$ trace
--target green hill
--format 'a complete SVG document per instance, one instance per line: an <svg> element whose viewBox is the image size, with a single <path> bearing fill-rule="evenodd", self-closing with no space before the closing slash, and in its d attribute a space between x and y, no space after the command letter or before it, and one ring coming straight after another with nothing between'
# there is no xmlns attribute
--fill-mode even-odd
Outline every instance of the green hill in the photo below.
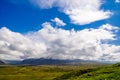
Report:
<svg viewBox="0 0 120 80"><path fill-rule="evenodd" d="M48 65L34 66L19 66L1 65L0 68L0 80L17 80L15 79L20 80L120 80L120 64L118 63L119 64L109 65L93 64L89 64L77 66L55 66L51 65L53 66Z"/></svg>
<svg viewBox="0 0 120 80"><path fill-rule="evenodd" d="M63 75L55 78L54 80L120 80L120 63L117 63L117 64L106 66L93 69L88 69L76 71L71 72Z"/></svg>

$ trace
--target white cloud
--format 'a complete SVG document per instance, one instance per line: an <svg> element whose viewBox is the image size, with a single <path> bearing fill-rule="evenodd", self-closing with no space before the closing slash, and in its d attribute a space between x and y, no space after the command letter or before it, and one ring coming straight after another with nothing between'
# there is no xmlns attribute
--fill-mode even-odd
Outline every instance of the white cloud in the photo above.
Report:
<svg viewBox="0 0 120 80"><path fill-rule="evenodd" d="M119 29L119 28L114 26L114 27L108 24L102 26L99 28L108 30L112 31L110 30L116 30L116 33Z"/></svg>
<svg viewBox="0 0 120 80"><path fill-rule="evenodd" d="M120 3L120 0L115 0L116 3Z"/></svg>
<svg viewBox="0 0 120 80"><path fill-rule="evenodd" d="M51 21L56 23L56 26L65 26L67 24L63 22L63 21L56 17L57 18L52 19Z"/></svg>
<svg viewBox="0 0 120 80"><path fill-rule="evenodd" d="M93 22L105 19L109 18L111 13L108 11L107 12L101 11L97 11L87 10L83 10L75 9L71 11L68 11L66 12L69 16L71 18L71 22L75 24L82 25L88 24Z"/></svg>
<svg viewBox="0 0 120 80"><path fill-rule="evenodd" d="M102 60L111 61L120 61L120 46L112 45L108 44L104 44L102 45L103 49L103 54L101 58Z"/></svg>
<svg viewBox="0 0 120 80"><path fill-rule="evenodd" d="M58 7L59 9L60 10L66 14L70 17L72 23L80 25L83 25L91 23L97 21L109 18L110 17L112 13L109 11L105 11L100 9L101 5L103 4L102 1L103 0L91 0L93 1L89 0L90 1L86 0L30 0L32 4L36 5L43 9L46 9L54 7Z"/></svg>
<svg viewBox="0 0 120 80"><path fill-rule="evenodd" d="M113 45L107 43L110 41L116 40L116 36L115 32L117 28L118 31L118 28L110 25L108 24L101 26L97 29L92 28L88 29L84 29L79 31L75 31L74 29L70 31L69 30L65 30L58 28L53 28L53 26L48 22L42 24L43 28L41 30L34 32L30 32L24 35L19 33L13 32L6 28L5 27L0 29L0 59L11 60L17 60L31 58L39 58L43 57L47 58L64 59L80 59L99 60L103 59L106 60L119 61L120 59L120 46Z"/></svg>
<svg viewBox="0 0 120 80"><path fill-rule="evenodd" d="M115 40L115 36L111 31L107 30L104 29L100 27L99 29L86 29L79 31L75 32L74 30L70 31L68 31L60 29L56 29L52 28L52 26L50 24L46 23L45 22L44 27L47 27L45 28L44 28L37 33L38 35L36 36L43 36L43 38L48 46L49 46L48 51L50 57L64 59L73 59L71 58L76 59L76 58L79 59L97 59L101 56L103 55L102 46L101 41L114 40ZM102 25L107 27L109 25ZM112 25L111 27L113 27Z"/></svg>
<svg viewBox="0 0 120 80"><path fill-rule="evenodd" d="M35 57L40 56L38 57L43 56L45 55L43 53L41 56L41 52L42 53L47 50L46 49L46 48L44 44L43 43L39 43L35 42L31 39L30 39L24 35L23 35L19 33L13 32L8 29L4 27L0 29L0 59L11 60L20 60L26 58L31 58L37 56Z"/></svg>

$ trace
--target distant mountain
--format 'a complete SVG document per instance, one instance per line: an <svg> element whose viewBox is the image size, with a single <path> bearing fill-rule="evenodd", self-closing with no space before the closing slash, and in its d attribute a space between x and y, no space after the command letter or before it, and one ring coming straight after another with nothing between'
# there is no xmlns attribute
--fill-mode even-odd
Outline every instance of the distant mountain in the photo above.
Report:
<svg viewBox="0 0 120 80"><path fill-rule="evenodd" d="M38 59L28 59L24 60L19 64L24 65L76 65L88 63L97 63L94 61L82 60L78 59L70 60L64 60L54 59L50 59L40 58Z"/></svg>
<svg viewBox="0 0 120 80"><path fill-rule="evenodd" d="M0 60L0 65L5 64L4 62Z"/></svg>
<svg viewBox="0 0 120 80"><path fill-rule="evenodd" d="M6 60L4 61L6 64L15 65L19 65L21 62L21 60Z"/></svg>

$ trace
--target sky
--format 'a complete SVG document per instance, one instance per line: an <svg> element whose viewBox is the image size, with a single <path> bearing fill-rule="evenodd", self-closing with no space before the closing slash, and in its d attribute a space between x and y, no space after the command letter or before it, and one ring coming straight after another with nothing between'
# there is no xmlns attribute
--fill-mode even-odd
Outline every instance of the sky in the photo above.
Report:
<svg viewBox="0 0 120 80"><path fill-rule="evenodd" d="M0 0L0 59L5 60L22 60L32 58L43 58L64 59L80 59L87 60L108 61L120 61L120 7L120 0Z"/></svg>

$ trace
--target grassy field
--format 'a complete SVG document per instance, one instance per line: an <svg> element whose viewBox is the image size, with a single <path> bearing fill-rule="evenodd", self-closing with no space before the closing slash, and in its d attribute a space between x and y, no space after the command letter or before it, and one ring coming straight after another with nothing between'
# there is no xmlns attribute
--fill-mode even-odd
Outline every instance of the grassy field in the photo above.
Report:
<svg viewBox="0 0 120 80"><path fill-rule="evenodd" d="M2 65L0 67L0 80L120 80L120 64L111 65L103 66L101 68L101 65L91 64L86 64L88 65L74 66L52 66L48 65L36 66L18 66Z"/></svg>

